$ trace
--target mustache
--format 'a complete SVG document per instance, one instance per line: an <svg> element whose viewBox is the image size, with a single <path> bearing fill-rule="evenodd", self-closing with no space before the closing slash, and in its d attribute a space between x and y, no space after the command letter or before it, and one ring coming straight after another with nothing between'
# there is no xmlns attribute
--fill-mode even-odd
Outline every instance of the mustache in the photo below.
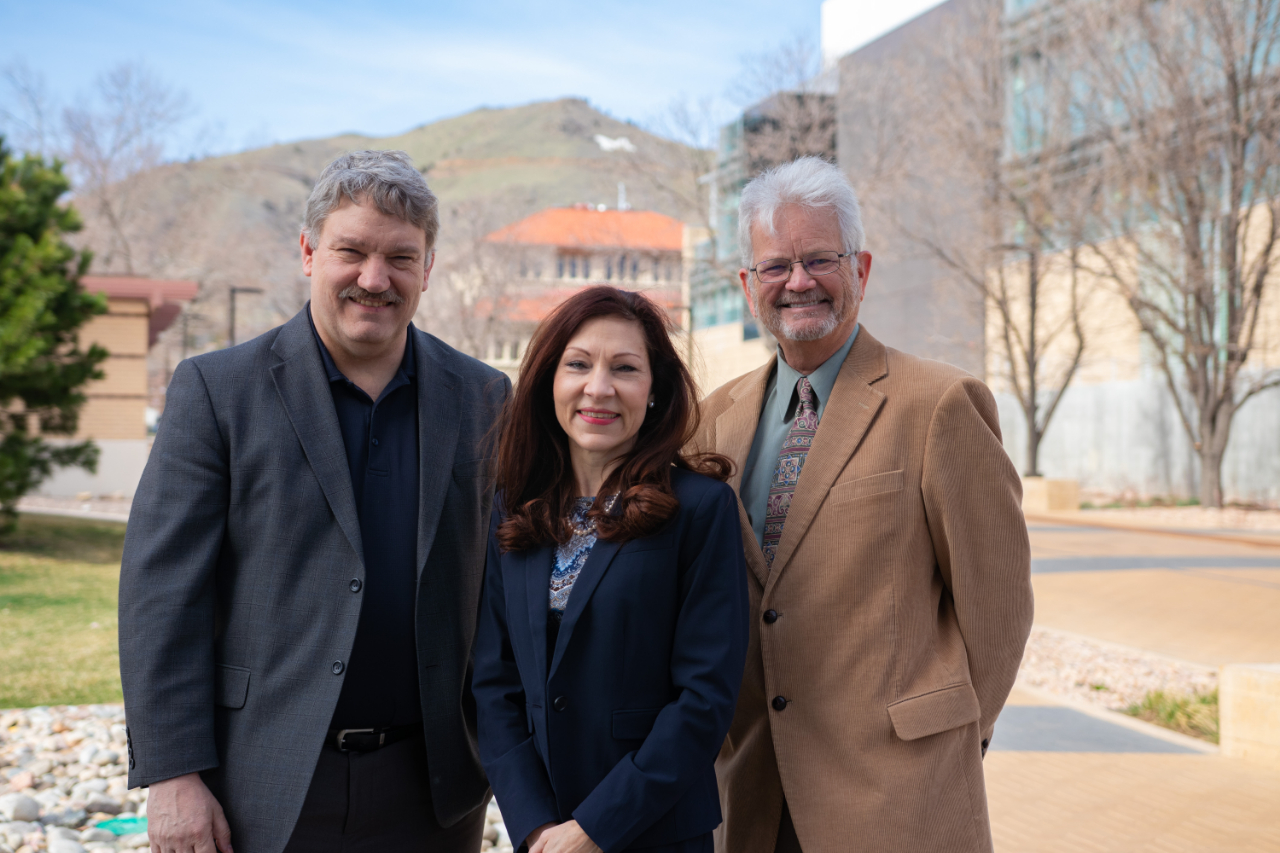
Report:
<svg viewBox="0 0 1280 853"><path fill-rule="evenodd" d="M381 301L393 305L404 303L404 298L394 291L389 290L376 294L369 292L355 284L341 291L338 295L339 299L356 298L362 298L371 301Z"/></svg>

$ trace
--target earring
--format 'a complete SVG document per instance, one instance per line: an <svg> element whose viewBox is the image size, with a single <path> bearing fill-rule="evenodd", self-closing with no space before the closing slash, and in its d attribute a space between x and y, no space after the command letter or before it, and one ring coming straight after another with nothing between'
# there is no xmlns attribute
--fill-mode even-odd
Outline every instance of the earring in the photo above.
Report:
<svg viewBox="0 0 1280 853"><path fill-rule="evenodd" d="M648 403L648 407L652 409L654 406L654 401L649 401Z"/></svg>

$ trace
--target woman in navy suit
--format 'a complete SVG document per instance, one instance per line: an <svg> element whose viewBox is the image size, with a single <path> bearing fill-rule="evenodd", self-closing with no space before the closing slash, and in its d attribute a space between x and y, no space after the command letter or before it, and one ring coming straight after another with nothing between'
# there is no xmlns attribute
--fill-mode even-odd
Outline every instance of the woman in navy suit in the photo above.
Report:
<svg viewBox="0 0 1280 853"><path fill-rule="evenodd" d="M748 607L742 537L735 494L725 483L730 463L722 456L687 457L680 451L697 426L696 389L671 340L666 315L642 294L596 286L573 295L543 322L526 352L519 382L505 414L497 461L498 500L493 513L484 593L476 641L474 682L481 756L510 835L533 853L644 849L653 853L711 852L711 831L722 821L713 764L731 722L744 665L748 635Z"/></svg>

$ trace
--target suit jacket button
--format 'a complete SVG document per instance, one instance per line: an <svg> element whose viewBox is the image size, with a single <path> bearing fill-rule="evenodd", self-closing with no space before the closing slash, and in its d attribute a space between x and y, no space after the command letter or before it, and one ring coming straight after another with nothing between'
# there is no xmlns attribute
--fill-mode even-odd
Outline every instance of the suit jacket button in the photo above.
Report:
<svg viewBox="0 0 1280 853"><path fill-rule="evenodd" d="M769 609L763 613L763 619L765 623L772 624L776 622L778 618L778 614L774 609Z"/></svg>
<svg viewBox="0 0 1280 853"><path fill-rule="evenodd" d="M350 580L349 588L352 593L359 593L361 590L363 585L361 580L357 578Z"/></svg>
<svg viewBox="0 0 1280 853"><path fill-rule="evenodd" d="M134 758L130 757L128 761L128 766L131 770L135 768L136 764Z"/></svg>
<svg viewBox="0 0 1280 853"><path fill-rule="evenodd" d="M342 661L334 661L331 667L331 671L336 675L341 675L346 667Z"/></svg>
<svg viewBox="0 0 1280 853"><path fill-rule="evenodd" d="M781 711L785 709L788 704L788 700L782 696L777 696L771 701L772 708L776 711Z"/></svg>
<svg viewBox="0 0 1280 853"><path fill-rule="evenodd" d="M565 696L559 696L554 699L552 706L557 712L564 711L567 707L567 700Z"/></svg>

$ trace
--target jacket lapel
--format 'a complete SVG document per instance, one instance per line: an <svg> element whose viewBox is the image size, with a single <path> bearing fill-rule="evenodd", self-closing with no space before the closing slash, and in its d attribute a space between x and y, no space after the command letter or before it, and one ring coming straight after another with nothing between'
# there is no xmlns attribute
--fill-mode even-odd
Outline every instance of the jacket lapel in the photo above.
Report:
<svg viewBox="0 0 1280 853"><path fill-rule="evenodd" d="M598 539L592 548L584 565L570 592L566 609L558 635L553 657L548 670L548 679L553 675L562 658L570 637L591 596L603 577L614 558L622 546L618 543ZM545 647L545 622L546 616L544 611L544 621L543 644ZM546 593L544 589L543 607L545 612L546 606Z"/></svg>
<svg viewBox="0 0 1280 853"><path fill-rule="evenodd" d="M532 636L532 648L538 671L544 679L549 675L549 664L547 660L547 636L549 601L549 587L554 561L555 548L551 544L522 552L523 564L519 572L527 601L529 626Z"/></svg>
<svg viewBox="0 0 1280 853"><path fill-rule="evenodd" d="M344 444L325 369L305 309L284 325L271 350L281 360L270 369L275 387L310 465L340 527L363 565L363 552L361 534Z"/></svg>
<svg viewBox="0 0 1280 853"><path fill-rule="evenodd" d="M457 393L458 377L444 365L435 342L428 336L410 325L410 333L415 335L415 357L417 374L419 455L419 522L417 548L417 572L420 577L433 544L451 478L460 425L460 413Z"/></svg>
<svg viewBox="0 0 1280 853"><path fill-rule="evenodd" d="M745 464L751 449L758 426L767 383L776 363L776 354L765 365L741 378L728 393L733 403L716 418L716 445L714 450L732 459L734 469L728 483L740 495ZM767 581L769 572L759 543L756 539L744 505L739 497L738 506L746 556L749 568L763 586Z"/></svg>
<svg viewBox="0 0 1280 853"><path fill-rule="evenodd" d="M870 385L887 374L886 348L863 328L859 333L840 371L796 487L773 564L769 583L775 583L811 524L835 480L846 466L884 402L885 395Z"/></svg>

